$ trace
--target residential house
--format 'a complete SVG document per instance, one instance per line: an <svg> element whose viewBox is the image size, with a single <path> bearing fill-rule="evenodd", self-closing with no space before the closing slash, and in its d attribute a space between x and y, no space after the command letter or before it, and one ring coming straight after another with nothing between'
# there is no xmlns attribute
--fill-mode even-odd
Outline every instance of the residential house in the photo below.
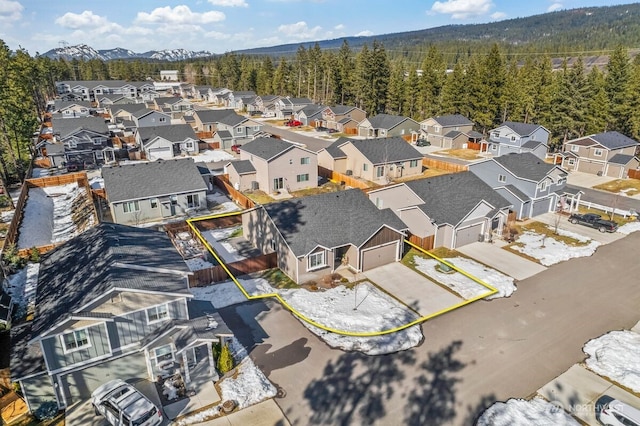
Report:
<svg viewBox="0 0 640 426"><path fill-rule="evenodd" d="M306 106L313 104L312 100L308 98L293 98L288 96L286 97L280 97L275 103L275 111L277 119L287 119L292 118L294 113Z"/></svg>
<svg viewBox="0 0 640 426"><path fill-rule="evenodd" d="M192 158L184 158L122 165L102 168L102 174L107 199L114 222L124 224L138 224L146 222L159 221L179 216L185 216L206 207L206 196L207 186Z"/></svg>
<svg viewBox="0 0 640 426"><path fill-rule="evenodd" d="M242 191L259 189L265 192L290 192L317 186L318 169L317 158L315 153L299 146L280 139L261 137L243 145L240 151L240 164L231 163L226 166L230 182L238 189ZM251 168L255 171L251 175ZM245 162L250 162L251 167Z"/></svg>
<svg viewBox="0 0 640 426"><path fill-rule="evenodd" d="M208 101L215 104L219 106L227 106L228 100L232 90L225 88L214 88L209 91L208 97Z"/></svg>
<svg viewBox="0 0 640 426"><path fill-rule="evenodd" d="M354 106L340 105L333 106L324 108L322 115L323 126L328 128L337 130L340 132L345 132L345 128L354 128L353 123L356 123L355 127L356 129L358 124L366 119L366 115L365 111Z"/></svg>
<svg viewBox="0 0 640 426"><path fill-rule="evenodd" d="M103 223L66 242L45 255L40 263L33 320L14 326L11 331L10 361L12 381L18 384L30 410L34 411L53 401L60 410L90 398L92 391L107 381L118 378L128 381L157 379L180 371L189 390L197 381L216 380L215 361L211 348L212 343L230 338L231 332L209 302L207 308L201 302L193 301L188 285L189 269L165 232L108 223Z"/></svg>
<svg viewBox="0 0 640 426"><path fill-rule="evenodd" d="M316 127L322 125L322 116L323 110L327 107L320 105L312 104L304 107L299 110L293 114L293 119L300 121L303 125Z"/></svg>
<svg viewBox="0 0 640 426"><path fill-rule="evenodd" d="M95 101L103 95L121 95L132 98L136 98L140 96L145 92L155 89L152 82L129 82L121 80L88 80L86 81L59 81L55 83L57 92L61 96L71 94L80 100L91 101Z"/></svg>
<svg viewBox="0 0 640 426"><path fill-rule="evenodd" d="M555 155L556 161L561 160L560 165L567 170L589 173L621 179L627 177L629 170L637 170L640 166L640 162L636 154L640 143L616 131L611 131L591 135L569 140L563 144L563 152Z"/></svg>
<svg viewBox="0 0 640 426"><path fill-rule="evenodd" d="M54 108L50 108L50 112L56 114L63 118L74 118L87 117L91 115L92 106L90 101L73 101L55 100L53 107Z"/></svg>
<svg viewBox="0 0 640 426"><path fill-rule="evenodd" d="M232 135L233 139L232 145L242 145L263 134L263 123L237 114L232 114L221 117L217 125L217 132L223 131L227 131ZM220 149L230 149L231 146L221 145Z"/></svg>
<svg viewBox="0 0 640 426"><path fill-rule="evenodd" d="M576 208L581 196L581 192L566 188L567 172L559 166L545 162L531 152L519 153L512 153L470 164L468 169L490 186L513 205L517 215L516 219L520 220L537 216L549 212L555 212L560 206L570 212Z"/></svg>
<svg viewBox="0 0 640 426"><path fill-rule="evenodd" d="M411 176L416 176L422 174L422 154L402 138L397 137L372 140L362 140L340 139L327 148L322 149L318 153L319 165L337 172L370 181L384 184L393 179Z"/></svg>
<svg viewBox="0 0 640 426"><path fill-rule="evenodd" d="M166 113L151 109L143 108L135 111L131 114L131 118L137 128L148 127L168 126L171 125L171 115Z"/></svg>
<svg viewBox="0 0 640 426"><path fill-rule="evenodd" d="M405 226L390 209L377 209L368 199L365 193L358 189L334 192L260 205L243 213L243 235L264 253L277 252L278 267L293 280L300 284L321 278L343 267L358 271L367 271L379 266L398 261L402 257Z"/></svg>
<svg viewBox="0 0 640 426"><path fill-rule="evenodd" d="M214 132L217 130L217 126L222 117L229 115L239 115L232 109L205 109L201 110L194 110L193 116L196 130L204 132Z"/></svg>
<svg viewBox="0 0 640 426"><path fill-rule="evenodd" d="M220 130L213 133L211 140L214 144L217 143L218 148L224 149L228 149L234 145L234 140L233 136L230 131L224 130Z"/></svg>
<svg viewBox="0 0 640 426"><path fill-rule="evenodd" d="M265 114L273 113L275 118L276 105L275 105L279 98L281 97L277 95L262 95L260 96L256 96L255 101L254 99L255 110Z"/></svg>
<svg viewBox="0 0 640 426"><path fill-rule="evenodd" d="M425 248L445 247L451 250L495 234L502 235L512 204L471 172L461 172L410 181L369 191L367 196L379 208L390 208L407 226L411 234L430 242Z"/></svg>
<svg viewBox="0 0 640 426"><path fill-rule="evenodd" d="M245 110L246 103L250 103L256 97L256 93L253 91L232 91L226 100L227 102L226 106L233 109L238 110Z"/></svg>
<svg viewBox="0 0 640 426"><path fill-rule="evenodd" d="M247 96L243 97L236 98L233 105L235 110L248 112L250 108L250 104L251 106L255 100L255 96L249 97L250 96Z"/></svg>
<svg viewBox="0 0 640 426"><path fill-rule="evenodd" d="M199 152L198 139L191 126L187 124L175 124L150 127L142 127L138 128L135 135L136 139L136 143L145 154L146 158L151 161L161 159L165 160L180 156L189 155L194 155Z"/></svg>
<svg viewBox="0 0 640 426"><path fill-rule="evenodd" d="M138 103L138 99L134 98L127 97L123 95L113 94L108 95L102 95L97 98L96 101L98 107L103 109L108 107L112 105L133 104ZM141 105L144 106L144 104Z"/></svg>
<svg viewBox="0 0 640 426"><path fill-rule="evenodd" d="M179 71L177 70L161 70L160 73L160 79L163 81L179 81Z"/></svg>
<svg viewBox="0 0 640 426"><path fill-rule="evenodd" d="M102 164L104 161L105 150L112 148L111 136L107 125L104 119L99 117L86 117L71 119L66 119L60 118L57 114L52 117L53 138L52 143L64 146L64 158L54 154L54 151L59 153L61 150L54 150L50 144L47 148L47 154L53 167L64 165L59 162L61 160L67 163L72 162L78 163L86 166Z"/></svg>
<svg viewBox="0 0 640 426"><path fill-rule="evenodd" d="M521 153L528 152L532 153L541 159L544 159L548 150L548 142L550 134L548 130L541 125L506 121L500 126L490 131L489 144L489 152L495 156L499 156L510 153Z"/></svg>
<svg viewBox="0 0 640 426"><path fill-rule="evenodd" d="M413 141L417 140L420 132L420 124L414 120L408 117L385 114L378 114L378 115L364 119L359 125L358 135L369 138L392 137L397 136L402 137L409 141Z"/></svg>
<svg viewBox="0 0 640 426"><path fill-rule="evenodd" d="M446 149L450 149L454 148L454 141L458 135L448 135L452 132L458 132L458 134L468 134L473 131L474 122L460 114L447 115L432 117L425 120L420 123L420 136L432 145Z"/></svg>
<svg viewBox="0 0 640 426"><path fill-rule="evenodd" d="M108 113L110 117L111 122L116 123L119 119L124 120L128 120L133 122L133 117L136 112L143 110L149 110L144 103L132 103L130 104L118 104L108 105L106 108Z"/></svg>
<svg viewBox="0 0 640 426"><path fill-rule="evenodd" d="M184 115L191 112L194 108L192 103L186 99L175 96L170 97L158 97L153 100L154 109L170 114L171 118L178 119Z"/></svg>

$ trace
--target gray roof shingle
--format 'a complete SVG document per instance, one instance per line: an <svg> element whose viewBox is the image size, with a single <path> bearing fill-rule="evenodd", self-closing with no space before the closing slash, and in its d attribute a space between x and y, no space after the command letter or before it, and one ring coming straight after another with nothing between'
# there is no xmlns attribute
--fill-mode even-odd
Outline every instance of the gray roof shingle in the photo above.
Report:
<svg viewBox="0 0 640 426"><path fill-rule="evenodd" d="M101 134L108 136L109 132L108 127L104 119L100 117L94 117L90 116L88 117L60 119L56 118L52 118L52 126L54 134L58 134L62 140L63 139L81 130L86 130Z"/></svg>
<svg viewBox="0 0 640 426"><path fill-rule="evenodd" d="M334 159L339 158L346 158L346 154L344 152L340 147L346 143L350 141L350 139L344 137L340 137L335 141L328 146L329 147L324 148Z"/></svg>
<svg viewBox="0 0 640 426"><path fill-rule="evenodd" d="M106 192L109 202L117 202L141 199L160 196L201 191L206 191L207 187L199 172L192 158L159 160L152 162L145 162L108 167L102 167L102 174Z"/></svg>
<svg viewBox="0 0 640 426"><path fill-rule="evenodd" d="M471 172L460 172L406 182L405 185L415 192L419 197L426 202L418 207L439 224L448 223L455 226L459 223L483 200L493 206L494 210L510 206L511 204L496 192L487 184Z"/></svg>
<svg viewBox="0 0 640 426"><path fill-rule="evenodd" d="M257 171L256 170L252 163L248 160L240 160L238 161L233 161L229 163L236 171L239 175L246 174L254 173Z"/></svg>
<svg viewBox="0 0 640 426"><path fill-rule="evenodd" d="M609 163L624 165L628 164L634 157L633 155L617 154L616 154L611 158L609 159Z"/></svg>
<svg viewBox="0 0 640 426"><path fill-rule="evenodd" d="M462 126L473 125L474 123L470 120L464 116L460 114L451 114L447 115L437 116L433 118L435 121L443 127Z"/></svg>
<svg viewBox="0 0 640 426"><path fill-rule="evenodd" d="M197 140L198 138L190 125L186 124L175 124L173 125L142 127L137 130L143 142L146 142L155 138L156 137L160 137L172 142L181 142L187 139Z"/></svg>
<svg viewBox="0 0 640 426"><path fill-rule="evenodd" d="M618 149L631 146L636 146L640 144L638 142L616 131L611 131L595 134L588 137L596 141L605 147L611 150Z"/></svg>
<svg viewBox="0 0 640 426"><path fill-rule="evenodd" d="M521 136L527 136L531 134L537 130L541 126L536 124L525 123L506 121L500 126L507 126L516 133Z"/></svg>
<svg viewBox="0 0 640 426"><path fill-rule="evenodd" d="M383 164L392 163L417 159L422 159L423 155L415 148L400 137L392 137L388 138L384 138L361 140L350 140L350 143L368 159L372 164Z"/></svg>
<svg viewBox="0 0 640 426"><path fill-rule="evenodd" d="M283 140L269 137L261 137L243 145L241 149L252 155L256 156L265 160L269 160L297 146Z"/></svg>
<svg viewBox="0 0 640 426"><path fill-rule="evenodd" d="M368 118L369 123L370 123L372 128L377 129L391 129L395 127L401 123L406 120L411 120L407 117L387 114L377 114L376 116Z"/></svg>
<svg viewBox="0 0 640 426"><path fill-rule="evenodd" d="M521 178L538 182L547 176L550 171L557 167L554 164L546 163L535 155L529 152L523 153L512 153L493 158L493 160L497 162L516 176Z"/></svg>
<svg viewBox="0 0 640 426"><path fill-rule="evenodd" d="M368 198L365 193L358 189L348 190L322 194L267 204L258 208L264 208L273 221L291 249L296 256L303 256L319 245L329 248L343 246L349 244L360 246L368 240L381 226L386 225L401 232L407 228L397 216L389 209L379 210Z"/></svg>
<svg viewBox="0 0 640 426"><path fill-rule="evenodd" d="M522 143L522 148L533 150L539 146L542 145L547 145L542 142L533 140L528 140L528 141L523 144Z"/></svg>

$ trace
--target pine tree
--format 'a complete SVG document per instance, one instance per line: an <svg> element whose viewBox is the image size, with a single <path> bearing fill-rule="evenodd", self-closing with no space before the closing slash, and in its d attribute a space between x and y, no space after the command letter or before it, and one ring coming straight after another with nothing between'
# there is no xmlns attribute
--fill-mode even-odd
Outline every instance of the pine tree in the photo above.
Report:
<svg viewBox="0 0 640 426"><path fill-rule="evenodd" d="M402 113L404 100L406 95L405 80L405 70L403 62L398 62L393 69L389 82L386 104L386 112L390 114L399 115Z"/></svg>
<svg viewBox="0 0 640 426"><path fill-rule="evenodd" d="M605 78L602 72L595 66L589 73L587 79L588 92L589 96L586 102L585 121L586 119L586 134L592 134L607 131L610 126L611 120L609 101L605 88Z"/></svg>
<svg viewBox="0 0 640 426"><path fill-rule="evenodd" d="M416 68L409 69L409 74L405 86L405 99L403 103L403 110L402 114L409 117L415 119L419 119L418 112L419 81Z"/></svg>
<svg viewBox="0 0 640 426"><path fill-rule="evenodd" d="M613 123L612 130L625 131L626 117L628 112L628 107L626 103L628 90L629 76L629 57L626 49L620 46L618 46L611 55L607 67L607 72L605 88L608 96L612 114Z"/></svg>
<svg viewBox="0 0 640 426"><path fill-rule="evenodd" d="M228 344L223 345L218 358L217 363L217 370L223 375L230 371L234 368L234 361L229 349Z"/></svg>

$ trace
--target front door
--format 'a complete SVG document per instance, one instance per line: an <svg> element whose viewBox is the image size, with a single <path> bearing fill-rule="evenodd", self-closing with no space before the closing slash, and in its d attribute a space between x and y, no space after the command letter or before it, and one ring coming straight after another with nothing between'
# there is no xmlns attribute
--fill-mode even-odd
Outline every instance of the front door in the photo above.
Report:
<svg viewBox="0 0 640 426"><path fill-rule="evenodd" d="M276 178L274 179L274 183L273 190L276 191L282 190L284 186L283 183L283 179L281 176L280 178Z"/></svg>

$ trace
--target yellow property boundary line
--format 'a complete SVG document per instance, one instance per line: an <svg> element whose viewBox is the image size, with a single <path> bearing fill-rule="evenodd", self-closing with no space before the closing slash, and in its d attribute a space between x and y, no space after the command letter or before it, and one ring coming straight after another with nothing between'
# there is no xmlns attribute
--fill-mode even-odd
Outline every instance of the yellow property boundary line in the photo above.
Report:
<svg viewBox="0 0 640 426"><path fill-rule="evenodd" d="M431 314L420 317L413 321L397 327L381 331L361 332L357 332L340 330L320 324L297 310L293 307L278 294L274 293L255 295L250 295L231 272L206 239L201 234L194 223L200 221L225 217L239 215L244 212L240 211L187 219L187 224L193 231L198 238L230 277L235 284L248 300L254 300L270 298L275 298L287 309L294 315L305 322L323 330L342 335L361 337L368 337L379 336L394 333L424 322L492 295L498 292L496 288L488 284L450 263L437 257L412 243L407 240L404 241L421 252L450 267L488 289L489 291L485 294L480 295Z"/></svg>

